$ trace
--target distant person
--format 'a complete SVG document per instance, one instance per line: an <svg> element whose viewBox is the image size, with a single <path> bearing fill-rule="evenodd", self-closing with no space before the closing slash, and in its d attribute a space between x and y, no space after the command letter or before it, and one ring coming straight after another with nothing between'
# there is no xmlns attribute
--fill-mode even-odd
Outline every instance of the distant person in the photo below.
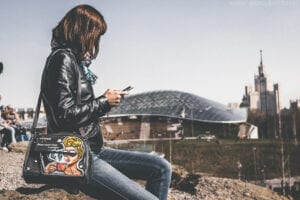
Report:
<svg viewBox="0 0 300 200"><path fill-rule="evenodd" d="M12 144L16 143L15 130L15 129L13 126L17 119L17 117L12 107L10 105L8 106L7 106L1 110L1 120L0 124L4 129L1 131L3 136L2 138L1 145L2 150L7 151L10 144Z"/></svg>
<svg viewBox="0 0 300 200"><path fill-rule="evenodd" d="M79 5L72 9L67 13L53 30L53 34L51 43L52 51L51 55L47 58L48 63L45 68L42 77L41 86L43 97L43 102L45 109L48 125L47 129L49 134L56 132L71 131L86 137L90 147L90 151L92 168L90 175L90 182L87 187L92 189L96 192L100 190L108 191L104 194L99 194L100 198L117 200L118 199L141 200L156 200L154 199L166 200L171 178L171 168L169 162L159 156L147 153L119 150L103 147L103 140L99 125L99 117L103 116L113 107L119 104L123 96L129 94L116 89L107 89L105 93L98 97L94 97L93 87L92 87L98 77L89 69L92 62L97 56L99 51L99 42L101 37L106 31L106 23L102 15L94 8L88 5ZM76 106L76 97L78 78L78 72L81 76L81 104ZM131 179L141 179L146 180L146 187L144 188Z"/></svg>
<svg viewBox="0 0 300 200"><path fill-rule="evenodd" d="M4 121L3 122L1 115L0 117L0 142L2 143L4 135L4 129L5 127L3 123ZM3 111L4 107L5 106L1 105L2 96L0 94L0 113ZM3 149L2 145L1 144L0 148Z"/></svg>
<svg viewBox="0 0 300 200"><path fill-rule="evenodd" d="M11 130L12 143L14 143L17 141L28 141L30 138L30 133L27 133L25 128L20 124L20 119L17 113L13 107L11 106L13 105L7 105L2 112L2 117L7 123L7 124ZM12 133L12 129L14 129L14 133Z"/></svg>
<svg viewBox="0 0 300 200"><path fill-rule="evenodd" d="M2 128L4 129L0 129L1 130L0 135L1 133L1 140L0 149L4 150L5 151L9 151L8 147L11 142L11 137L12 139L15 133L14 130L12 132L11 129L10 130L9 126L6 121L5 121L1 119L0 122L1 128Z"/></svg>
<svg viewBox="0 0 300 200"><path fill-rule="evenodd" d="M14 124L18 121L18 116L14 109L12 105L7 105L2 112L1 115L3 119L8 121L9 123L13 125Z"/></svg>
<svg viewBox="0 0 300 200"><path fill-rule="evenodd" d="M12 105L9 105L5 106L1 113L1 116L4 121L5 121L8 126L8 129L15 129L17 121L18 121L18 116L14 109ZM12 138L12 143L15 143L16 142L15 137Z"/></svg>

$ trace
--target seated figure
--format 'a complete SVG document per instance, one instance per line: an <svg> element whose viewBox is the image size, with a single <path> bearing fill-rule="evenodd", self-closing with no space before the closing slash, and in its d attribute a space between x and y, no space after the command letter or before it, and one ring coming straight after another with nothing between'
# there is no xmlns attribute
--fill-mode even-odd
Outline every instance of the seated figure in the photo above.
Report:
<svg viewBox="0 0 300 200"><path fill-rule="evenodd" d="M4 128L1 132L3 136L2 138L1 145L2 149L6 151L8 151L8 145L13 144L11 143L16 143L15 130L15 128L14 127L17 120L17 116L12 107L13 106L8 105L2 110L1 115L1 120L0 125Z"/></svg>

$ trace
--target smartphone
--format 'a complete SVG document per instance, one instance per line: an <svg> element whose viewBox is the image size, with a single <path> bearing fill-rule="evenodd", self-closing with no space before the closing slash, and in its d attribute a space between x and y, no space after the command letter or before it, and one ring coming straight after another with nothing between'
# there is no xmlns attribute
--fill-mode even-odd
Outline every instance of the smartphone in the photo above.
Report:
<svg viewBox="0 0 300 200"><path fill-rule="evenodd" d="M131 86L129 86L125 88L121 91L123 92L127 92L133 89L133 87Z"/></svg>

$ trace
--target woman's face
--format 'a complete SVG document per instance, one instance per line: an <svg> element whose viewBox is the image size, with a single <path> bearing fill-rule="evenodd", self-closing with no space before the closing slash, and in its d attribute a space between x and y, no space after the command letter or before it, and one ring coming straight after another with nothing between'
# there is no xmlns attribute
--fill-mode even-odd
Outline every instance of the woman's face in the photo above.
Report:
<svg viewBox="0 0 300 200"><path fill-rule="evenodd" d="M79 157L78 158L78 153L76 149L77 148L71 147L66 147L65 149L68 153L67 152L64 156L65 160L65 162L69 165L73 164L78 161Z"/></svg>

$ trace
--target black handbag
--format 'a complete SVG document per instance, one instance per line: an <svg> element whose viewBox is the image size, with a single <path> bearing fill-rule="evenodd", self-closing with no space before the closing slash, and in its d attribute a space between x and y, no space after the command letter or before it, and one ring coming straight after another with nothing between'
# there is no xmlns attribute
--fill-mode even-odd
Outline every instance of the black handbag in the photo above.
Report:
<svg viewBox="0 0 300 200"><path fill-rule="evenodd" d="M87 140L78 133L68 132L53 133L45 135L39 135L36 130L43 93L41 91L39 96L32 127L33 136L30 141L27 150L23 166L23 177L26 183L34 183L53 184L57 183L62 184L76 181L83 182L88 182L90 164L89 157L89 146L86 141ZM80 97L81 93L80 82L80 72L78 72L78 83L76 105L80 104Z"/></svg>
<svg viewBox="0 0 300 200"><path fill-rule="evenodd" d="M76 181L81 182L88 182L89 166L89 147L86 143L85 139L79 135L74 135L74 133L63 133L58 133L46 135L35 135L31 140L28 147L23 166L23 177L26 183L41 183L46 184L63 183L67 183Z"/></svg>

